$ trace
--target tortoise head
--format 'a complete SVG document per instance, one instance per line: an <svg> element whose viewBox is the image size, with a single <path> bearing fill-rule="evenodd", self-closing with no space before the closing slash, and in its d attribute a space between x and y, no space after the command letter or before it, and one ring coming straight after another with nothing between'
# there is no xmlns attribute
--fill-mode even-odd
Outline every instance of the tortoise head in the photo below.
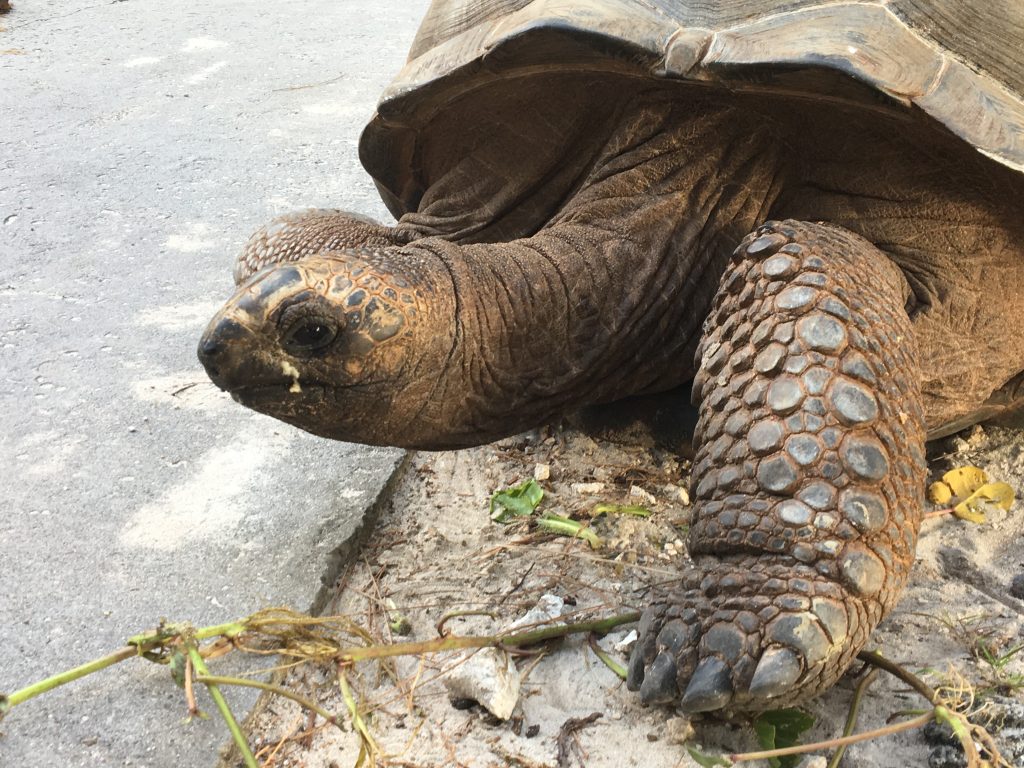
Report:
<svg viewBox="0 0 1024 768"><path fill-rule="evenodd" d="M420 445L426 438L415 427L429 397L433 360L445 358L441 347L452 342L444 328L430 327L428 305L432 288L429 281L391 269L378 251L365 260L358 252L324 254L266 268L244 283L210 322L198 345L198 355L212 381L243 405L324 437L371 444Z"/></svg>

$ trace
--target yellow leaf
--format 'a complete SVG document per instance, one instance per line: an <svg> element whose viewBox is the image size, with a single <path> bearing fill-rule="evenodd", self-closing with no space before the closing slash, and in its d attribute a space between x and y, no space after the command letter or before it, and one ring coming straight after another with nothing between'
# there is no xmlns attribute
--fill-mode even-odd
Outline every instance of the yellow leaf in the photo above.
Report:
<svg viewBox="0 0 1024 768"><path fill-rule="evenodd" d="M953 513L958 517L976 523L983 523L985 519L985 512L993 507L1008 510L1014 499L1014 492L1008 484L999 482L985 484L978 488L966 498L954 507Z"/></svg>
<svg viewBox="0 0 1024 768"><path fill-rule="evenodd" d="M988 482L989 478L982 468L971 466L964 466L946 472L942 478L942 482L948 486L954 496L962 498L968 497L978 489Z"/></svg>
<svg viewBox="0 0 1024 768"><path fill-rule="evenodd" d="M940 480L930 485L928 491L928 500L935 504L943 505L949 502L953 496L952 491L948 485Z"/></svg>

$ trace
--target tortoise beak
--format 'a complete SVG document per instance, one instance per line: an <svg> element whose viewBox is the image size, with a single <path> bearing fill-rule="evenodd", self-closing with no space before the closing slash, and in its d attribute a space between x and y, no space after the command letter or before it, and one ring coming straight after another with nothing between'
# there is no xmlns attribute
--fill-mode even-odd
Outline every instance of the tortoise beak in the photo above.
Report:
<svg viewBox="0 0 1024 768"><path fill-rule="evenodd" d="M279 364L273 363L266 347L267 339L255 330L262 327L268 314L281 301L293 294L297 286L305 286L304 272L291 265L281 267L272 265L263 270L237 289L235 294L212 319L200 339L197 350L198 357L210 378L218 387L235 394L238 390L260 385L286 383L290 380L282 375Z"/></svg>
<svg viewBox="0 0 1024 768"><path fill-rule="evenodd" d="M252 333L231 317L218 314L211 322L201 337L197 349L198 358L213 383L222 390L233 391L252 379L257 372L252 364L254 356L244 354L245 348L250 348L254 339Z"/></svg>

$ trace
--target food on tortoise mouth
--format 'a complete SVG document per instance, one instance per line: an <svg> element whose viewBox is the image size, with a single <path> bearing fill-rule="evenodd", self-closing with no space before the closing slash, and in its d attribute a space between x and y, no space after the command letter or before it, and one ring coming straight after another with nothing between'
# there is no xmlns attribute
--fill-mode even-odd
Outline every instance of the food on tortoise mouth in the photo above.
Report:
<svg viewBox="0 0 1024 768"><path fill-rule="evenodd" d="M293 380L288 390L291 393L296 394L301 393L300 374L297 368L291 363L287 361L283 361L281 364L282 373L286 376L290 376Z"/></svg>
<svg viewBox="0 0 1024 768"><path fill-rule="evenodd" d="M643 614L627 682L648 703L676 701L688 712L755 710L798 702L833 684L899 596L913 560L923 497L925 440L989 418L1024 421L1024 58L1024 6L954 0L820 3L759 0L714 4L677 0L601 0L576 6L514 0L434 2L402 70L361 139L360 154L398 223L389 228L341 211L314 210L279 218L255 234L235 265L237 292L210 324L198 352L212 379L247 405L320 435L361 442L431 448L469 446L532 427L573 408L671 389L690 380L698 408L689 549L696 563ZM960 352L979 347L1000 348L984 367Z"/></svg>

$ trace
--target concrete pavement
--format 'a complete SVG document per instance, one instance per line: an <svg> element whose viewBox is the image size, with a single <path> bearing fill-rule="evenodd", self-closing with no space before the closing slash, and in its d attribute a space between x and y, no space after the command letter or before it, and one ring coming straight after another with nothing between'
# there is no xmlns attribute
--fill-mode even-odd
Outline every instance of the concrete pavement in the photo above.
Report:
<svg viewBox="0 0 1024 768"><path fill-rule="evenodd" d="M199 332L231 289L231 260L251 230L278 213L309 206L343 206L386 221L389 217L356 157L357 138L381 90L402 64L427 0L296 0L285 2L168 3L155 0L43 3L20 0L0 21L0 464L0 690L8 691L120 647L126 637L168 619L218 623L269 605L311 606L337 562L332 558L393 474L401 453L326 442L240 408L208 383L193 354ZM185 724L183 699L161 668L140 661L128 663L19 706L0 724L0 765L39 768L55 766L187 766L212 764L227 733L217 718ZM229 691L241 714L254 698Z"/></svg>

